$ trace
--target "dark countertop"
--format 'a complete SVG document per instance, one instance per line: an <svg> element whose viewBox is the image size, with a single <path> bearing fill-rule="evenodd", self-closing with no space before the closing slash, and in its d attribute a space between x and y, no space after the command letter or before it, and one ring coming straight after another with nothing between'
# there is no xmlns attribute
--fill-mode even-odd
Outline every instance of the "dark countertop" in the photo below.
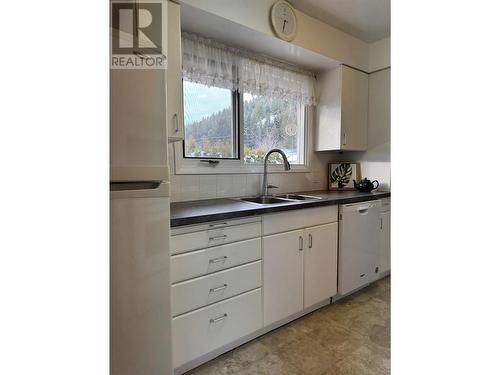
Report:
<svg viewBox="0 0 500 375"><path fill-rule="evenodd" d="M364 193L356 191L314 191L312 192L299 192L296 194L310 195L321 197L321 200L292 202L284 205L267 205L263 206L236 200L231 198L225 198L171 203L170 209L171 217L171 227L195 224L218 220L222 220L259 215L277 212L330 205L335 205L360 202L379 199L390 196L390 192L385 192L379 191L368 193Z"/></svg>

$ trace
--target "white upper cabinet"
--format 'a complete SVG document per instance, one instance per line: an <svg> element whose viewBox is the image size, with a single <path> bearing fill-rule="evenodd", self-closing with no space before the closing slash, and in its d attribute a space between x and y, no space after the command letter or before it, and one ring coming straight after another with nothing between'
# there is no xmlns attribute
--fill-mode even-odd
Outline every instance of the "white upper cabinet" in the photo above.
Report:
<svg viewBox="0 0 500 375"><path fill-rule="evenodd" d="M172 142L184 139L183 95L182 90L182 62L181 39L180 10L180 5L172 2L168 0L168 26L167 77L168 82L167 91L167 105L168 141Z"/></svg>
<svg viewBox="0 0 500 375"><path fill-rule="evenodd" d="M368 74L344 65L321 74L318 80L319 84L319 102L317 108L315 135L315 151L346 150L366 150L367 146L368 102Z"/></svg>
<svg viewBox="0 0 500 375"><path fill-rule="evenodd" d="M337 253L338 223L332 223L305 229L305 235L306 245L304 249L305 254L304 259L304 308L307 308L337 294Z"/></svg>

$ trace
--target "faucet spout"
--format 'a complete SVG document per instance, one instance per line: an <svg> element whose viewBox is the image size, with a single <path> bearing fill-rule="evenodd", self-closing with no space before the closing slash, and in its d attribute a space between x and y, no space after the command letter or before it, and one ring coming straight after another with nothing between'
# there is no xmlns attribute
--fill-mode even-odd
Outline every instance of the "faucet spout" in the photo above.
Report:
<svg viewBox="0 0 500 375"><path fill-rule="evenodd" d="M270 149L266 154L264 160L264 171L262 188L261 192L261 196L267 196L268 194L267 172L267 164L270 154L274 153L278 153L282 156L284 164L284 170L288 172L291 168L290 164L284 152L280 149Z"/></svg>

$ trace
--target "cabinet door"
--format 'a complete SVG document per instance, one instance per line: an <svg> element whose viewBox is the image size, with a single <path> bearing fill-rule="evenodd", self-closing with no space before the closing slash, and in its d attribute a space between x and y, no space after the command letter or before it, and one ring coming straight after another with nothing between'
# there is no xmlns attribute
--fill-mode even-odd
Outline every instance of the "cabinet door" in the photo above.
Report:
<svg viewBox="0 0 500 375"><path fill-rule="evenodd" d="M383 273L390 270L390 211L386 211L381 213L381 217L380 232L380 241L379 266L379 273Z"/></svg>
<svg viewBox="0 0 500 375"><path fill-rule="evenodd" d="M269 236L263 237L263 262L264 324L265 326L278 321L302 310L303 308L303 250L306 245L304 230L298 230Z"/></svg>
<svg viewBox="0 0 500 375"><path fill-rule="evenodd" d="M315 117L316 123L314 127L315 134L314 149L316 151L341 150L341 68L337 68L322 73L318 79L319 102L316 108L316 113Z"/></svg>
<svg viewBox="0 0 500 375"><path fill-rule="evenodd" d="M367 145L368 109L368 74L359 71L342 65L342 81L341 85L342 89L341 98L341 149L350 150L366 150Z"/></svg>
<svg viewBox="0 0 500 375"><path fill-rule="evenodd" d="M311 306L337 294L337 249L338 227L337 222L305 229L306 242L304 260L304 308Z"/></svg>
<svg viewBox="0 0 500 375"><path fill-rule="evenodd" d="M168 139L170 141L182 140L184 136L182 77L182 62L181 39L180 16L180 5L179 5L168 0L168 52L167 57L168 61L167 68L167 77L168 83L167 87Z"/></svg>

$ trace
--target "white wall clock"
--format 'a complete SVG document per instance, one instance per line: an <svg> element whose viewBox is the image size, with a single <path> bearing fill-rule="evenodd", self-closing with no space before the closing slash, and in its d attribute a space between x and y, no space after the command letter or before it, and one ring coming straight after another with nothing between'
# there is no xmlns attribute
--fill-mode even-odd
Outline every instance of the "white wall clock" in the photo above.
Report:
<svg viewBox="0 0 500 375"><path fill-rule="evenodd" d="M288 41L292 41L296 35L297 29L297 18L294 10L292 6L287 2L283 0L279 0L272 6L271 11L271 22L274 30L278 37L284 40Z"/></svg>

